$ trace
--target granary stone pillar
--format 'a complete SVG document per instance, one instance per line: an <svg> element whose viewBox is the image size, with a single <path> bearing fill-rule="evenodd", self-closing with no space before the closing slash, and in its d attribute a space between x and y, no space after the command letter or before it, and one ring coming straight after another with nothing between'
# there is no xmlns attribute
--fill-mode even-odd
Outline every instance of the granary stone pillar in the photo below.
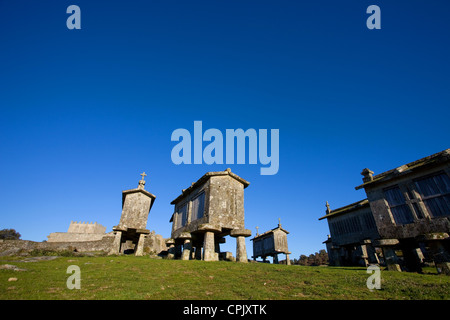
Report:
<svg viewBox="0 0 450 320"><path fill-rule="evenodd" d="M144 244L146 235L143 233L142 232L139 236L138 244L136 245L135 256L143 256L144 254Z"/></svg>
<svg viewBox="0 0 450 320"><path fill-rule="evenodd" d="M110 251L109 254L119 254L120 252L121 243L122 233L121 231L116 231L115 233L115 237Z"/></svg>
<svg viewBox="0 0 450 320"><path fill-rule="evenodd" d="M380 239L375 242L375 246L381 247L383 251L383 254L385 262L389 271L397 271L401 272L402 271L400 266L398 257L396 254L394 249L396 245L400 244L399 243L398 239Z"/></svg>
<svg viewBox="0 0 450 320"><path fill-rule="evenodd" d="M236 252L236 261L240 262L244 262L244 263L248 262L247 258L247 254L245 242L245 237L243 236L238 236L236 239L237 243Z"/></svg>
<svg viewBox="0 0 450 320"><path fill-rule="evenodd" d="M444 232L442 233L432 233L421 236L421 238L427 245L430 249L432 257L436 266L437 272L445 274L450 276L450 252L448 252L444 244L444 241L450 241L449 234Z"/></svg>
<svg viewBox="0 0 450 320"><path fill-rule="evenodd" d="M185 239L184 242L183 247L182 260L190 260L191 256L192 249L191 240L192 239Z"/></svg>
<svg viewBox="0 0 450 320"><path fill-rule="evenodd" d="M286 254L286 265L291 265L290 258L289 259L289 254Z"/></svg>
<svg viewBox="0 0 450 320"><path fill-rule="evenodd" d="M377 255L376 251L372 244L372 242L370 239L366 239L361 242L365 247L365 251L367 256L368 265L367 266L370 264L379 264L380 262Z"/></svg>
<svg viewBox="0 0 450 320"><path fill-rule="evenodd" d="M167 240L166 241L166 245L168 248L168 253L167 258L170 259L174 259L175 257L175 241L173 239L169 239Z"/></svg>
<svg viewBox="0 0 450 320"><path fill-rule="evenodd" d="M191 235L191 234L187 232L184 232L180 234L179 238L182 239L183 239L183 249L181 259L184 260L190 260L192 250Z"/></svg>
<svg viewBox="0 0 450 320"><path fill-rule="evenodd" d="M211 231L206 231L204 235L203 255L203 260L206 261L216 261L215 247L214 240L214 233Z"/></svg>
<svg viewBox="0 0 450 320"><path fill-rule="evenodd" d="M210 224L202 224L198 226L197 230L202 231L204 232L203 251L203 255L202 259L205 261L218 261L219 259L218 255L215 251L216 247L215 246L215 233L218 233L222 231L221 227L216 225Z"/></svg>
<svg viewBox="0 0 450 320"><path fill-rule="evenodd" d="M235 229L230 232L230 236L237 238L236 239L236 261L245 263L248 262L246 247L245 242L245 237L247 237L251 236L251 231L247 229Z"/></svg>
<svg viewBox="0 0 450 320"><path fill-rule="evenodd" d="M365 243L363 242L357 249L359 256L360 260L359 264L365 267L368 267L369 263L368 258L367 247Z"/></svg>
<svg viewBox="0 0 450 320"><path fill-rule="evenodd" d="M413 251L414 255L417 257L418 261L422 264L425 258L421 248L415 248Z"/></svg>

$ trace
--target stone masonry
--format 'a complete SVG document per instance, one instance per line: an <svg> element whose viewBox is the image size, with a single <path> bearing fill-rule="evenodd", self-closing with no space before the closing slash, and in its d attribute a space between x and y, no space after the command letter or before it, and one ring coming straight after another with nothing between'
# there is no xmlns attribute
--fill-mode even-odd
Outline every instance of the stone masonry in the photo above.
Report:
<svg viewBox="0 0 450 320"><path fill-rule="evenodd" d="M59 232L51 233L48 237L48 242L69 242L90 241L94 241L101 240L105 234L106 229L107 228L96 222L94 223L78 222L71 221L71 223L67 232Z"/></svg>
<svg viewBox="0 0 450 320"><path fill-rule="evenodd" d="M169 248L169 256L186 260L193 259L201 259L205 261L217 261L222 256L232 259L229 254L220 254L220 243L224 243L227 235L236 238L236 261L243 262L248 261L245 243L245 237L251 236L251 231L246 229L244 225L244 190L250 183L228 170L217 172L208 172L188 188L183 190L181 195L171 202L176 208L170 220L172 227L171 239L167 241Z"/></svg>
<svg viewBox="0 0 450 320"><path fill-rule="evenodd" d="M330 259L338 264L345 263L352 263L349 250L344 250L350 246L356 248L352 255L367 262L371 255L369 249L378 248L382 251L382 255L389 270L421 272L421 267L426 262L433 262L438 272L450 275L450 148L377 175L367 167L361 172L363 183L354 189L364 189L368 198L345 207L333 210L327 209L327 214L320 219L326 218L329 224L332 237L326 241Z"/></svg>
<svg viewBox="0 0 450 320"><path fill-rule="evenodd" d="M287 235L289 232L281 227L281 223L279 218L279 222L277 227L261 234L257 233L255 237L250 241L253 241L253 259L255 260L260 256L263 260L265 263L268 256L273 256L273 263L278 265L278 254L282 253L286 255L286 264L290 265L289 253L292 253L288 251Z"/></svg>
<svg viewBox="0 0 450 320"><path fill-rule="evenodd" d="M135 256L140 256L144 254L144 245L145 239L150 232L146 227L149 213L156 197L152 194L144 189L146 181L143 179L146 175L145 172L141 174L142 178L139 182L138 188L124 191L122 193L122 213L119 224L113 228L115 235L114 242L111 249L110 254L114 254L134 252Z"/></svg>

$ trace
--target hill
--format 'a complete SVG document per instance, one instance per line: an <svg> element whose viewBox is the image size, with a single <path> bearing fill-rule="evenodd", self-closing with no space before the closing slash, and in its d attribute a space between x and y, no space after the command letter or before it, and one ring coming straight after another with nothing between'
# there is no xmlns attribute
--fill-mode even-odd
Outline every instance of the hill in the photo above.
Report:
<svg viewBox="0 0 450 320"><path fill-rule="evenodd" d="M125 299L140 300L147 299L158 300L175 299L179 300L190 299L254 300L273 299L277 300L310 299L421 299L446 300L450 299L450 277L430 273L422 274L381 271L381 289L370 291L365 284L369 276L365 268L351 267L319 267L294 265L290 266L258 263L213 262L154 259L148 257L120 256L85 257L58 257L51 260L42 259L38 261L16 257L0 257L0 299ZM67 274L67 268L72 265L80 266L81 288L69 290L66 284L71 274Z"/></svg>

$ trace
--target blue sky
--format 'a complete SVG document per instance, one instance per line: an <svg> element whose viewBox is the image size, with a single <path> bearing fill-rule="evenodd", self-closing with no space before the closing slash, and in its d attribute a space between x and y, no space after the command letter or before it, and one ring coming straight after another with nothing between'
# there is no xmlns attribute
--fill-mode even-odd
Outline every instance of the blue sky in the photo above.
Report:
<svg viewBox="0 0 450 320"><path fill-rule="evenodd" d="M96 221L106 226L108 231L119 222L121 211L121 191L137 187L142 170L148 173L146 188L158 197L149 215L148 228L166 237L170 236L171 201L205 173L229 168L252 184L245 190L246 227L254 232L257 225L260 232L276 227L279 218L286 229L292 258L324 249L323 242L329 233L326 221L317 221L324 214L326 199L333 209L366 198L363 190L354 190L362 181L361 170L367 166L377 174L449 147L450 55L449 1L367 1L361 0L321 1L20 1L0 0L0 201L0 228L14 228L22 234L22 239L43 241L50 232L66 232L70 221ZM204 130L215 127L225 133L226 129L280 129L280 171L272 176L259 175L260 165L173 165L170 155L175 143L169 139L176 128L192 130L195 119L202 121ZM81 7L81 31L66 28L67 7L72 4ZM367 7L372 4L381 7L381 31L366 28ZM229 238L222 249L235 252L234 239ZM252 252L251 242L247 241L249 258Z"/></svg>

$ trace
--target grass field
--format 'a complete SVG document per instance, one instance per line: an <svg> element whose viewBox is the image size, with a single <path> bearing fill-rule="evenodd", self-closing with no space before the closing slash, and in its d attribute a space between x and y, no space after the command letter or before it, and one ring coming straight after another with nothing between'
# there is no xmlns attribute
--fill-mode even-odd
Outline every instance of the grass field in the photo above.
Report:
<svg viewBox="0 0 450 320"><path fill-rule="evenodd" d="M27 271L0 269L0 299L130 299L134 300L147 299L157 300L162 299L193 299L254 300L273 299L277 300L310 299L418 299L450 300L450 277L434 274L432 269L424 274L381 271L381 290L371 290L367 289L366 282L369 275L365 268L351 267L325 267L291 266L255 263L213 262L152 259L148 257L120 256L106 257L59 257L53 260L30 262L23 262L24 258L0 257L0 265L11 264ZM81 289L68 289L65 283L71 274L65 273L70 265L80 266L81 276Z"/></svg>

